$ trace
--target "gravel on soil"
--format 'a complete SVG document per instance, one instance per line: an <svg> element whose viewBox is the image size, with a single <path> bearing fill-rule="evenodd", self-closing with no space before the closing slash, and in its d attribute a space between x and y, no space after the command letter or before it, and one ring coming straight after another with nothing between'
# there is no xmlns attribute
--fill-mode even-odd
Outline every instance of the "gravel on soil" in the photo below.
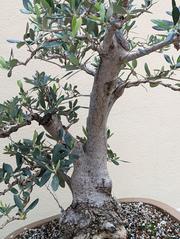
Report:
<svg viewBox="0 0 180 239"><path fill-rule="evenodd" d="M122 203L121 202L122 218L128 233L128 239L180 239L180 223L167 213L159 209L152 205L146 203L138 202L126 202ZM59 219L54 220L49 222L37 228L30 229L26 230L20 235L14 238L17 239L59 239Z"/></svg>

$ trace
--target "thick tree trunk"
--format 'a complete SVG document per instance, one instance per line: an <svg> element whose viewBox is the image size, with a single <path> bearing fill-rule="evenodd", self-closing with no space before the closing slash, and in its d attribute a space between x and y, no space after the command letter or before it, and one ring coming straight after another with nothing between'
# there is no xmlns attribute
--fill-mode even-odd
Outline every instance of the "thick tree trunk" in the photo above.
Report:
<svg viewBox="0 0 180 239"><path fill-rule="evenodd" d="M126 239L126 231L123 227L118 203L113 198L111 194L112 185L107 168L107 143L106 126L109 113L115 101L115 92L117 85L117 79L120 69L120 65L119 52L123 55L128 53L120 46L119 46L114 38L114 27L111 27L104 39L103 50L100 59L100 64L95 76L90 102L89 112L87 122L87 141L85 145L78 143L74 153L79 154L79 159L74 162L74 170L71 179L71 188L73 196L73 201L71 205L62 216L60 222L61 239Z"/></svg>
<svg viewBox="0 0 180 239"><path fill-rule="evenodd" d="M115 87L117 75L119 71L119 66L115 65L111 66L110 58L106 61L102 62L96 75L92 92L91 97L89 114L87 122L87 127L88 137L86 145L77 144L75 151L75 153L79 155L79 159L74 162L74 170L71 179L71 188L73 196L73 201L71 205L61 217L60 224L61 239L126 239L126 231L123 227L118 203L113 198L111 194L112 184L107 168L107 145L106 126L108 115L113 104L112 93ZM110 67L108 72L107 71L107 67Z"/></svg>
<svg viewBox="0 0 180 239"><path fill-rule="evenodd" d="M107 167L107 158L101 158L91 159L82 151L81 156L75 165L74 171L72 177L72 184L71 184L73 196L73 201L71 205L65 212L61 217L60 222L60 227L61 239L126 239L126 232L122 224L121 217L119 210L119 204L112 198L111 193L112 184L108 174Z"/></svg>

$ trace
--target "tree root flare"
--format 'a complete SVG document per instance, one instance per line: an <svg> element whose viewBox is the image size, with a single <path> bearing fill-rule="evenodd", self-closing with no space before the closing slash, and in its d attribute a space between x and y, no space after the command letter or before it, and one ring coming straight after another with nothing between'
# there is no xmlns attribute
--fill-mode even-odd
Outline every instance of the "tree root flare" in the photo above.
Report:
<svg viewBox="0 0 180 239"><path fill-rule="evenodd" d="M91 205L87 203L83 203L73 204L67 209L61 217L60 222L60 239L126 239L127 235L126 231L122 223L120 212L120 206L112 197L110 201L104 203L104 205L100 207Z"/></svg>

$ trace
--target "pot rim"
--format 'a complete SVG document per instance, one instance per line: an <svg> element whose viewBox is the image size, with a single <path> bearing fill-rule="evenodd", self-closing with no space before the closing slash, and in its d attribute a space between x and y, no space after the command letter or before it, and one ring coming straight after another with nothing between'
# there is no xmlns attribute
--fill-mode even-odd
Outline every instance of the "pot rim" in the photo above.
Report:
<svg viewBox="0 0 180 239"><path fill-rule="evenodd" d="M173 217L176 220L180 222L180 212L179 212L175 209L167 204L164 203L157 200L152 199L148 198L130 197L126 197L128 198L122 198L117 200L122 203L125 202L139 202L146 203L152 205L157 208L167 213ZM36 221L20 228L16 230L12 233L5 237L4 239L13 239L21 233L26 230L32 228L38 227L50 221L58 218L59 216L59 214L53 216L37 221Z"/></svg>
<svg viewBox="0 0 180 239"><path fill-rule="evenodd" d="M180 222L180 212L174 208L165 203L162 202L154 199L148 198L130 197L126 198L122 198L118 200L121 202L141 202L153 205L155 207L169 214L170 215L176 220Z"/></svg>

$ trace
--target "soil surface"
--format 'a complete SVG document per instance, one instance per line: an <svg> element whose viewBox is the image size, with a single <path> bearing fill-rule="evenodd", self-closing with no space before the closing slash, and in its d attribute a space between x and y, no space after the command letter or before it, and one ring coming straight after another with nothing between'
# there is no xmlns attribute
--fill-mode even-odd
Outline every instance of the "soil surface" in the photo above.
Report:
<svg viewBox="0 0 180 239"><path fill-rule="evenodd" d="M180 223L167 213L153 206L146 203L139 202L135 202L131 203L127 202L125 203L121 203L122 215L122 219L128 232L128 239L180 239ZM14 238L17 239L59 239L59 219L54 220L49 222L37 228L31 229L25 231L20 235Z"/></svg>

